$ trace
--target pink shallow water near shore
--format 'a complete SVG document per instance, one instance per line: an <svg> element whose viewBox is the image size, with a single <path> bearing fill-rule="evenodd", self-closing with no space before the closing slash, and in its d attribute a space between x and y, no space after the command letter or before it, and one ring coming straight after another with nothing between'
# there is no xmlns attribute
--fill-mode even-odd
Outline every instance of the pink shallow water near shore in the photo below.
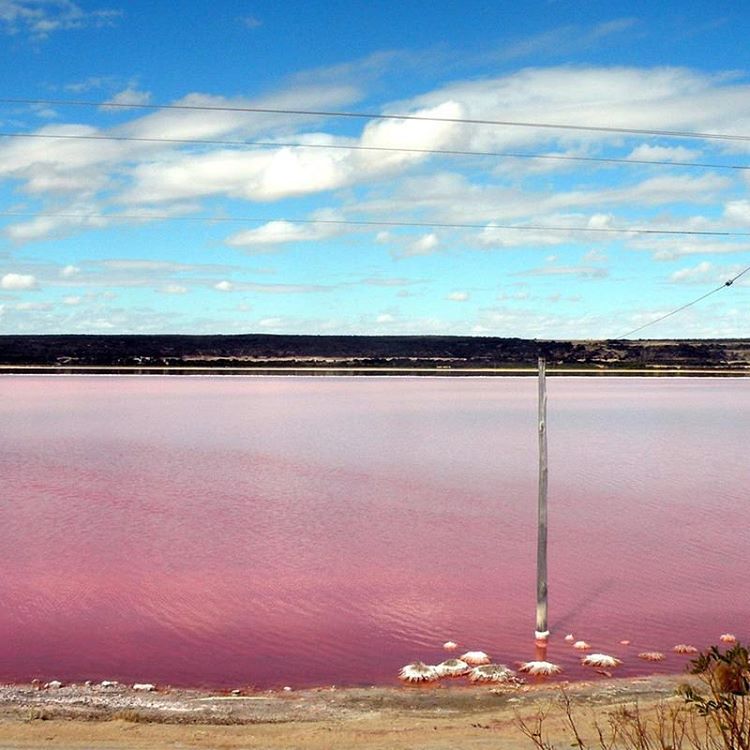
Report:
<svg viewBox="0 0 750 750"><path fill-rule="evenodd" d="M318 378L28 377L0 377L0 679L114 679L216 687L391 683L401 665L418 658L431 663L446 658L440 644L449 638L510 665L533 657L536 494L536 381L532 378ZM748 445L750 441L750 381L743 379L552 378L548 381L550 460L550 659L562 665L571 679L587 674L563 636L569 632L622 659L621 675L679 671L688 659L670 652L680 641L705 647L727 631L750 640ZM635 656L646 649L668 652L664 663L644 663Z"/></svg>

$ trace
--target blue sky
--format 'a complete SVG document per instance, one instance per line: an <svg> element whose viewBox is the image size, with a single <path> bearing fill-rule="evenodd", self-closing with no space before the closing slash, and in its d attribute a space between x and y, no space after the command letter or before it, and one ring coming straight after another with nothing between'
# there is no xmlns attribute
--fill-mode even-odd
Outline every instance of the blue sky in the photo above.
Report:
<svg viewBox="0 0 750 750"><path fill-rule="evenodd" d="M616 337L718 286L750 263L750 175L748 142L434 121L438 117L750 135L749 14L740 3L614 2L551 0L544 2L332 2L0 0L0 230L0 333L239 333L465 334L551 338ZM749 273L730 288L642 332L647 337L750 337ZM433 120L347 118L239 112L240 107L414 115ZM592 230L634 228L673 231L728 232L737 236L612 233ZM424 149L493 153L485 156L424 153ZM148 109L132 105L188 105L196 109ZM74 106L66 100L129 106Z"/></svg>

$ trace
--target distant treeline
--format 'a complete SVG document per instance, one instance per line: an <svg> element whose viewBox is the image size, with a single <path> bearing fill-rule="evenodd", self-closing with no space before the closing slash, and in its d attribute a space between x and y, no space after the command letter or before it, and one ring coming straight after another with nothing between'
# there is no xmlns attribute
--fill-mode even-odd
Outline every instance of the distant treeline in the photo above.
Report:
<svg viewBox="0 0 750 750"><path fill-rule="evenodd" d="M363 366L444 367L448 368L533 366L542 354L552 366L644 368L676 367L734 369L750 368L750 339L688 340L605 340L549 341L514 338L447 336L335 336L246 334L239 335L0 335L0 365L175 366L237 367L290 366Z"/></svg>

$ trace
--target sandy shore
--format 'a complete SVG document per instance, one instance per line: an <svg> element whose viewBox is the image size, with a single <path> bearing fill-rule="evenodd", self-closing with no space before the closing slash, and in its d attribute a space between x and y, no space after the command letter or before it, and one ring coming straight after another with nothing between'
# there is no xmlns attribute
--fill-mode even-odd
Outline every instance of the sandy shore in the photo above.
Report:
<svg viewBox="0 0 750 750"><path fill-rule="evenodd" d="M418 748L425 750L492 748L496 750L533 748L518 726L517 715L532 717L542 708L552 708L547 724L560 747L569 746L559 701L561 686L566 689L584 726L615 707L636 702L646 710L674 696L677 684L687 681L685 676L615 679L590 682L542 684L510 688L451 686L436 688L389 687L326 689L256 693L236 696L190 690L171 689L145 693L125 687L76 686L42 689L29 685L0 686L0 749L46 747L71 749L94 748L125 750L140 748L303 748L311 750L334 748Z"/></svg>

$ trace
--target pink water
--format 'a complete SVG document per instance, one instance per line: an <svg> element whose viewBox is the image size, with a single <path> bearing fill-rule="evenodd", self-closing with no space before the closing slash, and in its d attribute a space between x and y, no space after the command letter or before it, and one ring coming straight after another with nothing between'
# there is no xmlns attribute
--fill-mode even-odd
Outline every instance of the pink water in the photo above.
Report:
<svg viewBox="0 0 750 750"><path fill-rule="evenodd" d="M0 386L0 679L116 679L219 686L344 685L391 683L400 666L417 658L433 663L446 657L440 644L449 638L509 665L533 657L536 495L536 383L534 378L330 378L4 377ZM637 660L640 650L668 650L679 641L706 647L725 631L750 639L748 448L750 441L750 380L549 378L550 492L550 654L573 679L583 675L578 656L562 638L568 632L624 659L619 675L681 670L687 659L670 653L661 665Z"/></svg>

